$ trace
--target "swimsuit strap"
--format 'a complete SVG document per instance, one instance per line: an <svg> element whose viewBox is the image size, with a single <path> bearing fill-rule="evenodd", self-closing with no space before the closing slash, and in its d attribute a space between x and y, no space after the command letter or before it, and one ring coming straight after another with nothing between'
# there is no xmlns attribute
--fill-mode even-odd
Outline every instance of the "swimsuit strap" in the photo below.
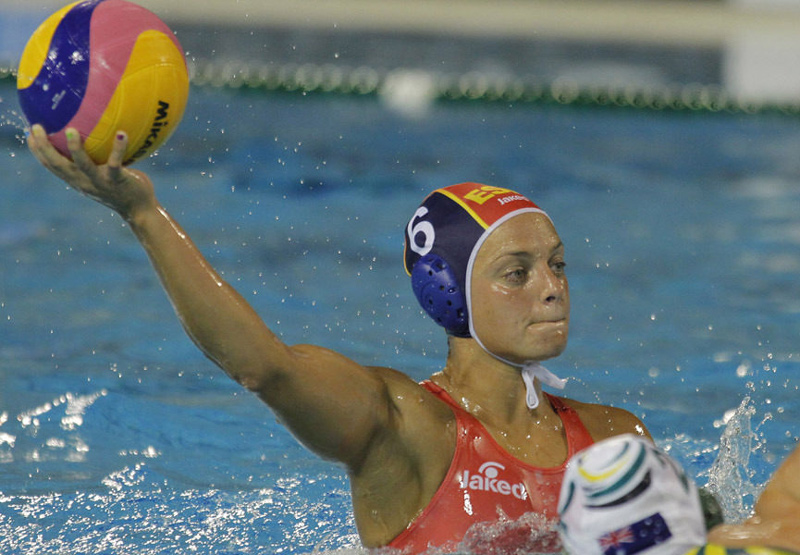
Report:
<svg viewBox="0 0 800 555"><path fill-rule="evenodd" d="M546 397L555 411L559 413L563 412L574 413L574 410L567 406L561 398L552 395L548 393L544 392L545 397Z"/></svg>
<svg viewBox="0 0 800 555"><path fill-rule="evenodd" d="M542 392L553 408L562 420L568 419L570 424L579 424L582 428L583 426L575 410L570 407L560 398L545 392ZM426 379L419 384L445 402L450 406L465 412L463 408L442 388L429 379Z"/></svg>
<svg viewBox="0 0 800 555"><path fill-rule="evenodd" d="M562 421L568 444L568 456L570 457L579 451L594 443L593 439L575 410L566 404L563 399L544 392L545 397L549 402Z"/></svg>
<svg viewBox="0 0 800 555"><path fill-rule="evenodd" d="M419 383L420 385L450 406L463 412L466 412L461 406L457 404L447 392L441 387L436 384L430 379L427 379Z"/></svg>
<svg viewBox="0 0 800 555"><path fill-rule="evenodd" d="M569 456L573 455L582 449L591 445L594 441L576 411L565 403L563 399L544 392L545 397L562 421L567 439ZM460 407L445 390L430 380L424 380L421 385L447 404L458 411L457 414L465 414L472 418L476 418Z"/></svg>

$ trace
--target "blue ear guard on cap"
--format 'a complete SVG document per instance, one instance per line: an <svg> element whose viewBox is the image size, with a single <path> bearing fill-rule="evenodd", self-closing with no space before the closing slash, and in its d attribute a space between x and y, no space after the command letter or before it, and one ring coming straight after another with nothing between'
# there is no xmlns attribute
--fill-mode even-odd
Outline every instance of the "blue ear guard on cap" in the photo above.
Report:
<svg viewBox="0 0 800 555"><path fill-rule="evenodd" d="M420 258L416 263L411 273L412 288L419 302L423 308L438 324L442 326L452 335L463 337L470 337L466 297L458 283L454 273L446 261L439 255L430 252Z"/></svg>

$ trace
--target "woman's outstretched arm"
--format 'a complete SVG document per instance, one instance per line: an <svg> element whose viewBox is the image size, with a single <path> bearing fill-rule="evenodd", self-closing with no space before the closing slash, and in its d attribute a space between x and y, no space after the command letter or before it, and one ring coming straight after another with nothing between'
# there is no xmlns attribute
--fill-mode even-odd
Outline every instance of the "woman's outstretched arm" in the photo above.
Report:
<svg viewBox="0 0 800 555"><path fill-rule="evenodd" d="M119 134L108 164L97 166L87 157L76 132L67 132L72 161L60 155L50 144L41 126L34 126L28 138L29 148L45 167L77 190L114 210L123 217L145 250L186 332L204 353L235 380L256 393L278 413L284 423L309 447L323 456L343 461L353 467L363 457L377 431L389 430L393 412L387 380L402 388L405 381L389 370L368 368L330 350L312 346L287 346L274 334L241 295L225 282L203 256L187 234L158 202L151 180L142 172L122 167L121 162L127 139L124 134Z"/></svg>

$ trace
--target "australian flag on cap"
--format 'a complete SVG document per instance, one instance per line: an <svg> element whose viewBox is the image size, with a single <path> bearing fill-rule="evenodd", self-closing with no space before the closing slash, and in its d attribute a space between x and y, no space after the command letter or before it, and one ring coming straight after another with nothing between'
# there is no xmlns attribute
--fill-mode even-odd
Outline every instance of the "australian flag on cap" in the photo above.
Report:
<svg viewBox="0 0 800 555"><path fill-rule="evenodd" d="M641 552L657 544L667 541L672 535L666 521L658 512L639 521L614 531L605 534L598 539L603 555L633 555Z"/></svg>

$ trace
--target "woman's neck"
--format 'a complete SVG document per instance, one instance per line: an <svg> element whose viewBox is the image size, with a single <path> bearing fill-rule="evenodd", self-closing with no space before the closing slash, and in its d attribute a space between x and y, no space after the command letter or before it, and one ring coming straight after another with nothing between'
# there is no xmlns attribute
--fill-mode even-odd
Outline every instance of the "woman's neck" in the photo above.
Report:
<svg viewBox="0 0 800 555"><path fill-rule="evenodd" d="M492 356L481 348L474 340L454 337L450 339L450 350L445 368L439 373L432 376L432 380L446 391L464 409L486 423L504 427L512 425L521 418L530 421L531 417L537 420L556 415L548 402L542 402L536 409L530 410L526 403L526 391L521 374L521 368L504 362ZM541 384L536 380L535 386L538 396L542 399Z"/></svg>

